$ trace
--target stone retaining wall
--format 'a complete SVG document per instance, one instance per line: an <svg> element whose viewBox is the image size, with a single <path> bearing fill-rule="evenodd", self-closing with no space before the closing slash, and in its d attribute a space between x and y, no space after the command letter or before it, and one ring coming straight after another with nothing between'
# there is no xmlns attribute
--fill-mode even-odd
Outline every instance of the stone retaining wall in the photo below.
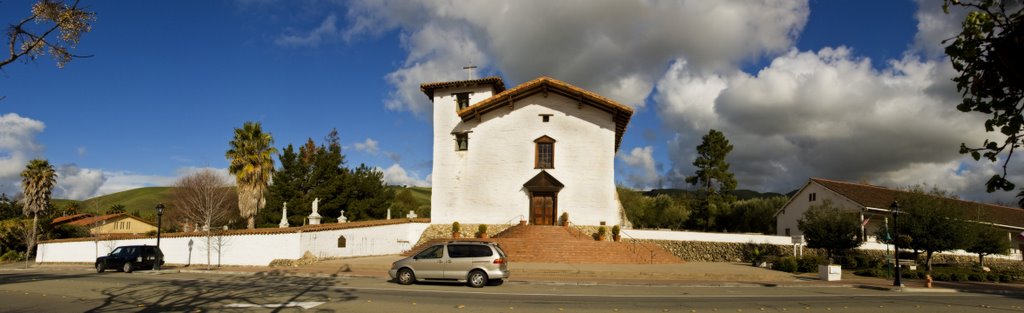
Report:
<svg viewBox="0 0 1024 313"><path fill-rule="evenodd" d="M437 239L452 238L452 225L448 224L432 224L423 231L418 242L413 247L418 246L431 240ZM460 224L460 233L462 238L475 238L479 225L480 224ZM487 224L488 228L487 233L491 237L511 227L509 224Z"/></svg>

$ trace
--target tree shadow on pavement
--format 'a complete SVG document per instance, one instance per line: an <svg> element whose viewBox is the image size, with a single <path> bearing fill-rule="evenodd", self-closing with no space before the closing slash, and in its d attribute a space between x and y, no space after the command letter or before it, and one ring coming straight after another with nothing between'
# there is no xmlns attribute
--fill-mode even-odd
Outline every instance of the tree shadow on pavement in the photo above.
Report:
<svg viewBox="0 0 1024 313"><path fill-rule="evenodd" d="M76 274L52 274L36 272L14 273L6 272L8 273L0 273L0 285L11 284L15 284L24 282L71 279L83 277L91 275L95 275L95 273L84 272Z"/></svg>
<svg viewBox="0 0 1024 313"><path fill-rule="evenodd" d="M335 288L336 279L328 277L306 277L286 276L270 272L260 272L250 276L232 275L210 275L215 277L195 279L173 279L131 284L126 286L106 289L101 292L106 298L103 303L87 312L121 312L126 311L149 312L184 311L215 311L234 310L249 311L253 309L279 311L299 310L299 307L273 306L277 304L308 302L328 302L351 301L359 298L350 290ZM334 310L321 310L319 312L330 312Z"/></svg>

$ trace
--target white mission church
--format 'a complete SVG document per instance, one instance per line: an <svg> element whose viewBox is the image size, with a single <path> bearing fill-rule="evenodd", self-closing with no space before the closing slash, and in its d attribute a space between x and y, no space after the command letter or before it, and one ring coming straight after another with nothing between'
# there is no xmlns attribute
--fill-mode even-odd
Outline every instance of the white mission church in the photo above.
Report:
<svg viewBox="0 0 1024 313"><path fill-rule="evenodd" d="M633 112L631 108L591 92L549 77L541 77L507 90L500 77L489 77L480 79L421 84L421 89L433 103L433 153L431 222L437 224L463 223L502 224L524 220L536 225L554 225L563 212L567 212L572 223L583 225L612 225L625 223L624 213L617 197L614 179L614 158Z"/></svg>

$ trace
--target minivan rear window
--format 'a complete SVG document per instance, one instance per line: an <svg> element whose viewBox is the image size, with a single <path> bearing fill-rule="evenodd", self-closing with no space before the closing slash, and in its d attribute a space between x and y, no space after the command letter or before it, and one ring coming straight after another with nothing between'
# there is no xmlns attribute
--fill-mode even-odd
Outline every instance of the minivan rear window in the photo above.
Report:
<svg viewBox="0 0 1024 313"><path fill-rule="evenodd" d="M493 255L493 253L489 246L481 245L461 245L456 244L452 245L448 245L448 251L449 257L454 258L484 257L488 257Z"/></svg>

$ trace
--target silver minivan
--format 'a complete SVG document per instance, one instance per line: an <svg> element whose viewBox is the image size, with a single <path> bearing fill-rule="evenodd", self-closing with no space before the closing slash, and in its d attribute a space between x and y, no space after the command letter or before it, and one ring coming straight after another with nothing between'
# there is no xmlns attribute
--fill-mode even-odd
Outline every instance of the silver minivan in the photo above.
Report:
<svg viewBox="0 0 1024 313"><path fill-rule="evenodd" d="M394 262L389 272L389 276L401 284L407 285L419 281L451 281L464 282L473 287L479 288L488 284L499 285L509 277L508 264L506 255L496 243L471 241L450 241L445 243L433 245L412 256Z"/></svg>

